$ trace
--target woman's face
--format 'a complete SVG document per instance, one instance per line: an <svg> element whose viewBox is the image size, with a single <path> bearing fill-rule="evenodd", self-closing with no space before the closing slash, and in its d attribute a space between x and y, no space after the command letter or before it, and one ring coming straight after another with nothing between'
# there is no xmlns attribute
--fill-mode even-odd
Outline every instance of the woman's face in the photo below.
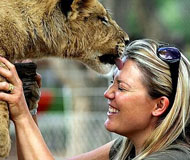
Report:
<svg viewBox="0 0 190 160"><path fill-rule="evenodd" d="M109 108L107 114L108 116L105 125L106 129L112 132L118 133L118 134L129 137L139 133L143 133L146 131L151 129L153 125L151 123L152 115L151 113L155 105L155 101L149 97L147 90L142 82L142 74L135 62L131 60L127 60L124 65L122 69L117 71L114 75L114 79L113 84L111 84L107 90L104 95L108 100L108 104Z"/></svg>

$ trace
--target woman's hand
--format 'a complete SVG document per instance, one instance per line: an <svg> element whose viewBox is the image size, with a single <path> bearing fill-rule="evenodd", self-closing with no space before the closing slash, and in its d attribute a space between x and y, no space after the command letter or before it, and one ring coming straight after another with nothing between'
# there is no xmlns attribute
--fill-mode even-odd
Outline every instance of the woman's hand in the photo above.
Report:
<svg viewBox="0 0 190 160"><path fill-rule="evenodd" d="M0 100L2 100L8 102L9 106L10 115L12 120L15 121L20 120L28 115L30 115L26 102L23 90L22 83L17 73L15 66L3 57L0 57L0 62L4 63L5 65L8 69L7 69L0 67L0 75L7 79L8 82L0 82ZM10 83L14 86L11 92L10 93L8 92L10 88Z"/></svg>
<svg viewBox="0 0 190 160"><path fill-rule="evenodd" d="M27 159L50 160L54 160L54 159L45 142L41 134L39 129L33 120L28 109L28 107L26 103L24 94L23 89L22 82L19 77L17 73L16 69L14 65L4 58L0 57L0 62L4 63L7 68L9 69L5 69L1 67L0 68L0 75L1 75L6 78L8 82L0 82L0 100L7 101L9 104L9 109L11 118L13 121L15 125L15 129L17 142L18 159ZM41 84L41 78L39 74L37 74L36 79L37 82L40 87ZM14 86L10 94L8 91L10 91L10 83Z"/></svg>

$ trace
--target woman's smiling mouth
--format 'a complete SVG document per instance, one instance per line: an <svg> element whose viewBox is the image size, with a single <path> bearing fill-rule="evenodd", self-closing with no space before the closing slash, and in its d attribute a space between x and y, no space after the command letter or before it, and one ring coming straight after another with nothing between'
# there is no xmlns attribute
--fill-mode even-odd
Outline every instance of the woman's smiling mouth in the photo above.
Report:
<svg viewBox="0 0 190 160"><path fill-rule="evenodd" d="M109 115L112 114L116 114L120 111L119 110L110 106L109 107L107 114Z"/></svg>

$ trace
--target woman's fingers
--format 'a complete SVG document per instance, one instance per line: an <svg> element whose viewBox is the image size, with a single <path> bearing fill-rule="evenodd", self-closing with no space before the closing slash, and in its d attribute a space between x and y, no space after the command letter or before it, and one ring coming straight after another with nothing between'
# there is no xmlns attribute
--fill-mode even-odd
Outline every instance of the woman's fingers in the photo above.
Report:
<svg viewBox="0 0 190 160"><path fill-rule="evenodd" d="M11 71L2 67L0 67L0 75L7 78L7 79L11 79L13 76L13 75Z"/></svg>
<svg viewBox="0 0 190 160"><path fill-rule="evenodd" d="M23 89L22 82L19 77L16 70L15 66L10 62L4 58L2 57L0 57L0 61L2 65L4 64L8 69L1 67L0 68L0 76L2 76L7 79L8 82L0 82L0 100L8 102L9 105L8 105L10 113L11 118L14 122L15 121L26 115L26 111L29 115L29 113L26 101L24 95Z"/></svg>
<svg viewBox="0 0 190 160"><path fill-rule="evenodd" d="M0 92L0 97L1 101L11 102L9 101L12 99L11 95L3 92Z"/></svg>
<svg viewBox="0 0 190 160"><path fill-rule="evenodd" d="M22 86L15 86L10 83L6 82L0 82L0 100L7 101L7 102L16 103L14 104L19 103L17 102L21 100L20 99L23 93Z"/></svg>
<svg viewBox="0 0 190 160"><path fill-rule="evenodd" d="M8 102L9 106L10 115L12 120L14 121L18 119L18 118L22 116L20 115L25 115L26 112L28 112L28 108L24 97L23 92L22 92L18 90L15 92L17 93L11 94L3 92L0 92L0 99L1 101L5 101Z"/></svg>
<svg viewBox="0 0 190 160"><path fill-rule="evenodd" d="M6 59L5 58L0 56L0 61L4 63L10 70L15 67L14 66L14 65Z"/></svg>
<svg viewBox="0 0 190 160"><path fill-rule="evenodd" d="M8 81L14 85L17 85L22 83L18 76L16 71L14 72L1 67L0 68L0 75L7 79L7 81Z"/></svg>
<svg viewBox="0 0 190 160"><path fill-rule="evenodd" d="M22 92L19 92L18 89L16 94L12 94L4 92L0 92L0 99L1 101L5 101L9 103L9 107L10 105L14 105L14 106L18 104L18 102L19 104L22 98Z"/></svg>
<svg viewBox="0 0 190 160"><path fill-rule="evenodd" d="M13 93L15 88L11 83L5 82L0 82L0 91L4 91L8 92Z"/></svg>
<svg viewBox="0 0 190 160"><path fill-rule="evenodd" d="M20 80L15 67L13 64L4 58L2 57L0 57L0 62L4 63L7 67L9 70L6 69L2 67L0 67L0 75L6 78L9 82L14 83L12 84L19 82L20 84Z"/></svg>
<svg viewBox="0 0 190 160"><path fill-rule="evenodd" d="M6 82L0 82L0 92L5 92L7 94L16 94L16 96L18 92L18 94L21 93L23 91L22 84L17 84L15 87L13 84Z"/></svg>

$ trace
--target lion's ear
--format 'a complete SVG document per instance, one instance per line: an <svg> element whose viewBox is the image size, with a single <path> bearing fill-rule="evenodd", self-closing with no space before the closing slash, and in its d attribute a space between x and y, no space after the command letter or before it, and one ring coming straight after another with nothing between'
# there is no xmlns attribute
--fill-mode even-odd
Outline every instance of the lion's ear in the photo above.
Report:
<svg viewBox="0 0 190 160"><path fill-rule="evenodd" d="M62 11L65 15L67 18L71 19L75 19L77 16L79 12L83 12L84 10L88 8L94 4L95 0L61 0L59 3L60 7Z"/></svg>
<svg viewBox="0 0 190 160"><path fill-rule="evenodd" d="M71 6L74 0L61 0L59 1L59 5L61 9L61 10L67 18L67 15L68 17L69 12L73 11L72 10Z"/></svg>

